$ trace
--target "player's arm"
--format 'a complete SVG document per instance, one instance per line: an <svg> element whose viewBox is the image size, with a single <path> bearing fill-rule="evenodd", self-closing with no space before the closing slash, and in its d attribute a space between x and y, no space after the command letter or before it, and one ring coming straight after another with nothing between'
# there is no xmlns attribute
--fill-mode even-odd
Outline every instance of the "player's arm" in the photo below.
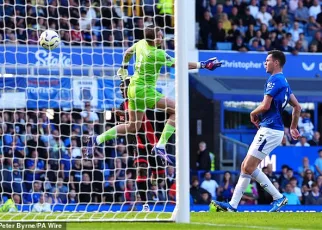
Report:
<svg viewBox="0 0 322 230"><path fill-rule="evenodd" d="M212 58L207 60L208 61L196 62L188 62L188 69L203 69L214 70L222 65L222 62L219 62L216 57ZM171 67L175 67L175 63L174 65L173 63Z"/></svg>
<svg viewBox="0 0 322 230"><path fill-rule="evenodd" d="M117 74L120 78L121 77L123 81L128 75L128 70L129 62L131 59L135 52L136 43L134 45L127 49L124 54L123 57L123 59L121 67L118 69Z"/></svg>
<svg viewBox="0 0 322 230"><path fill-rule="evenodd" d="M272 102L273 98L272 96L267 94L268 95L265 95L263 100L259 106L250 113L250 118L252 123L258 128L259 122L258 115L263 113L269 110Z"/></svg>
<svg viewBox="0 0 322 230"><path fill-rule="evenodd" d="M218 61L219 60L215 57L211 58L206 61L196 62L189 62L188 64L188 68L191 69L203 69L214 70L222 65L222 62ZM175 59L169 55L163 50L160 49L157 55L158 55L158 61L163 62L165 62L165 65L171 67L175 67Z"/></svg>
<svg viewBox="0 0 322 230"><path fill-rule="evenodd" d="M292 119L290 127L290 133L293 139L297 140L300 136L300 135L297 129L299 119L301 111L301 107L294 94L291 94L290 97L289 103L293 108L292 115Z"/></svg>

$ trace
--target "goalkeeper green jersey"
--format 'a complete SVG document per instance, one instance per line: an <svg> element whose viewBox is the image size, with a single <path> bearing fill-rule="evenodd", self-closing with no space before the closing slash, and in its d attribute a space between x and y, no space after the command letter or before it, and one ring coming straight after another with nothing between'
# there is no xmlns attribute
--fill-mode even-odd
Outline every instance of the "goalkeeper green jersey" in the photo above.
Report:
<svg viewBox="0 0 322 230"><path fill-rule="evenodd" d="M142 85L151 87L155 87L159 76L160 70L162 66L171 66L175 63L175 59L170 56L163 50L149 45L146 40L141 40L133 45L136 56L135 71L134 75L131 79L131 85L135 84L138 85Z"/></svg>
<svg viewBox="0 0 322 230"><path fill-rule="evenodd" d="M13 200L12 199L8 199L0 208L0 212L14 212L18 211L16 206Z"/></svg>

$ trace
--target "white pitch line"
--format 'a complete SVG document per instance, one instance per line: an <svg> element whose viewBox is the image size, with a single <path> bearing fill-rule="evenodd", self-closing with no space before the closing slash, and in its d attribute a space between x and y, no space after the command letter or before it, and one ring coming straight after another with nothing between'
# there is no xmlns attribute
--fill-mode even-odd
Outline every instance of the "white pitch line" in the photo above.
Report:
<svg viewBox="0 0 322 230"><path fill-rule="evenodd" d="M217 227L232 227L239 228L256 229L271 230L275 230L286 229L284 228L271 227L259 226L253 226L255 225L250 226L242 225L224 224L207 223L195 222L191 222L191 224L199 225L203 225ZM291 228L287 228L287 230L302 230L304 229Z"/></svg>

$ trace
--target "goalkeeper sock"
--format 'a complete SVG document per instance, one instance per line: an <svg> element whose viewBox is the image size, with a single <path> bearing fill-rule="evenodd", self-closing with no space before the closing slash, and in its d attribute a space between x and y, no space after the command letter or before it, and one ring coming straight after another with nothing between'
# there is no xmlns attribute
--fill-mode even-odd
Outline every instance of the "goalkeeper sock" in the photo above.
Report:
<svg viewBox="0 0 322 230"><path fill-rule="evenodd" d="M233 208L237 209L237 207L242 197L244 192L249 184L251 179L251 176L247 174L244 174L242 173L239 178L236 186L231 200L229 203Z"/></svg>
<svg viewBox="0 0 322 230"><path fill-rule="evenodd" d="M115 126L113 127L107 131L102 134L98 136L97 135L96 141L98 145L99 145L105 142L115 138L117 137L116 127Z"/></svg>
<svg viewBox="0 0 322 230"><path fill-rule="evenodd" d="M257 168L252 174L252 176L261 186L262 187L273 197L273 200L276 200L282 198L283 196L276 188L269 179L262 171Z"/></svg>
<svg viewBox="0 0 322 230"><path fill-rule="evenodd" d="M157 148L161 148L164 149L166 144L167 144L168 141L171 136L175 131L175 127L167 123L164 128L162 132L162 134L159 141L158 142L156 146Z"/></svg>

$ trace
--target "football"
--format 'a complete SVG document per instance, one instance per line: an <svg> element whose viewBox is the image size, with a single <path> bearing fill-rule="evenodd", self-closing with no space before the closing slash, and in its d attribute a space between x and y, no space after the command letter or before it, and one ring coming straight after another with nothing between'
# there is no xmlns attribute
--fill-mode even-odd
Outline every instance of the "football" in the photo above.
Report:
<svg viewBox="0 0 322 230"><path fill-rule="evenodd" d="M40 37L39 42L39 43L41 47L48 50L52 50L58 47L60 43L60 39L57 33L53 30L47 30L43 32L42 33Z"/></svg>

